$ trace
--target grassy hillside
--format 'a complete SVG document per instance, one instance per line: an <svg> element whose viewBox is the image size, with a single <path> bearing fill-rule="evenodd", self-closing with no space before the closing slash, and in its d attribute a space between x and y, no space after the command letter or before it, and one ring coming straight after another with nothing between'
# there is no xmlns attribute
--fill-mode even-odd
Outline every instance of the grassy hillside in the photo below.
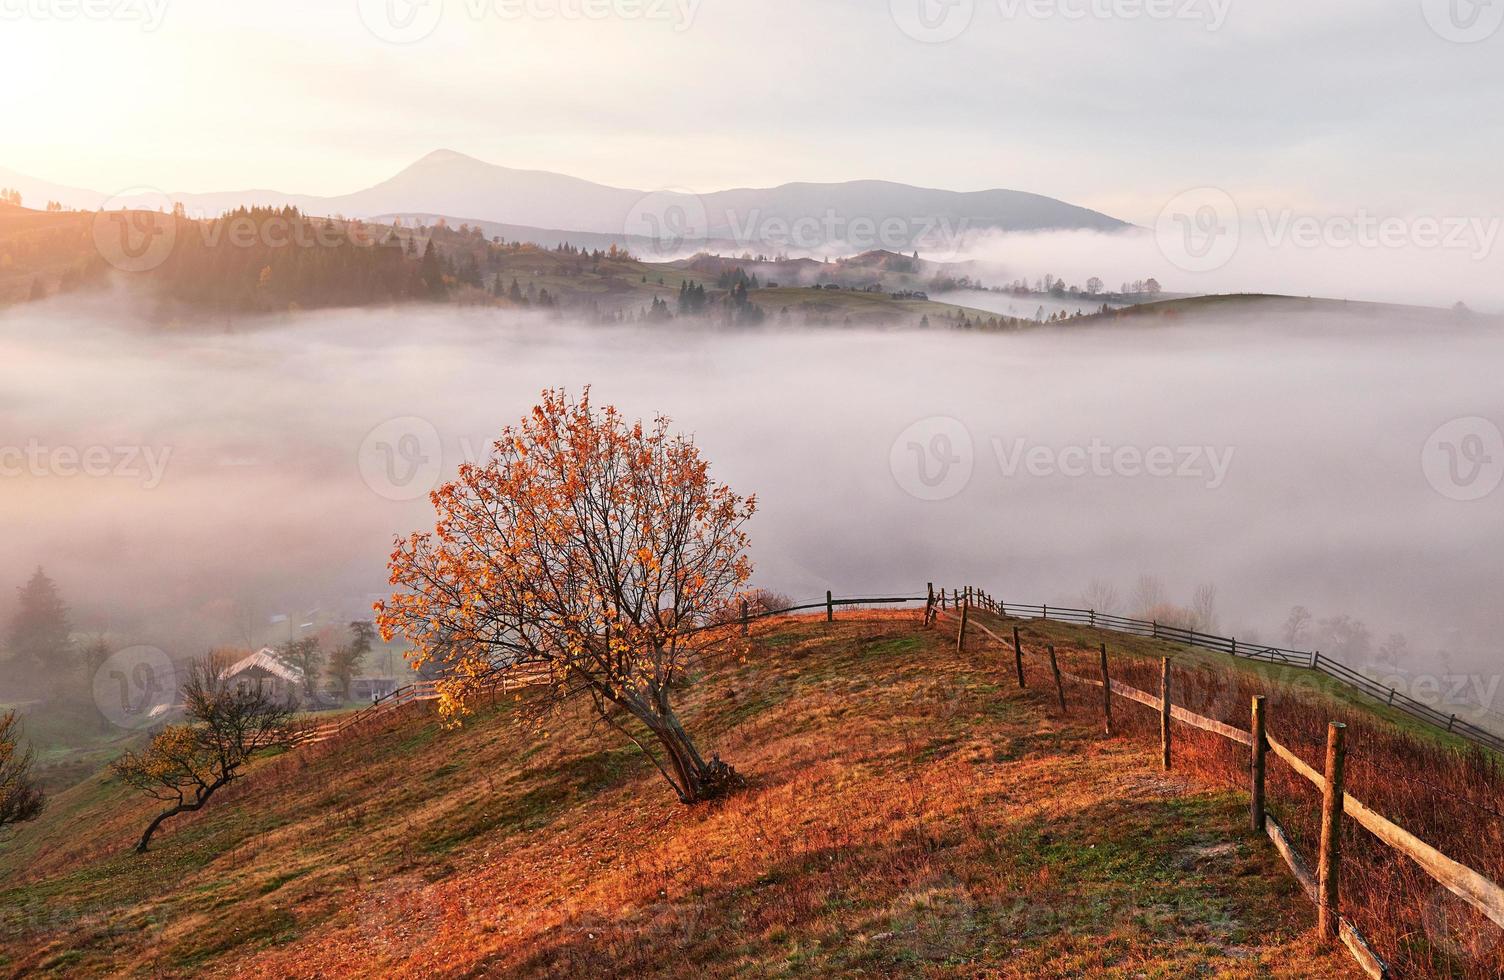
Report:
<svg viewBox="0 0 1504 980"><path fill-rule="evenodd" d="M365 738L273 758L199 816L172 823L146 859L125 853L150 808L99 776L59 797L46 817L0 848L0 971L79 974L421 975L638 973L800 975L813 971L952 974L988 969L1005 976L1349 976L1346 960L1311 947L1312 912L1269 848L1247 833L1240 794L1156 769L1152 746L1131 737L1103 740L1090 717L1060 717L1043 689L1016 690L998 653L980 647L959 656L945 630L921 631L916 613L863 614L838 621L786 620L759 626L747 661L719 666L688 692L686 716L701 739L751 777L749 789L719 804L686 810L628 745L579 716L563 717L543 741L514 729L506 704L483 710L460 731L441 731L424 705Z"/></svg>
<svg viewBox="0 0 1504 980"><path fill-rule="evenodd" d="M1158 321L1173 322L1188 316L1206 320L1216 317L1228 319L1252 319L1310 314L1347 319L1357 328L1382 320L1419 326L1432 326L1448 322L1466 322L1488 327L1497 327L1504 319L1498 316L1430 307L1310 297L1250 293L1246 294L1222 294L1185 297L1135 305L1103 313L1092 314L1071 322L1079 324L1124 320L1141 325Z"/></svg>

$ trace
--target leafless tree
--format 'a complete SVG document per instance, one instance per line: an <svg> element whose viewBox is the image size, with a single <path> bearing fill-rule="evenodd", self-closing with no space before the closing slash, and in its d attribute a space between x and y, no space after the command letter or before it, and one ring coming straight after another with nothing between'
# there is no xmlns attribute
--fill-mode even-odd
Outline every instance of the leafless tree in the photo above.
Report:
<svg viewBox="0 0 1504 980"><path fill-rule="evenodd" d="M23 750L20 746L20 723L14 711L9 711L0 716L0 828L35 819L44 809L44 795L34 781L31 771L33 755L29 748Z"/></svg>
<svg viewBox="0 0 1504 980"><path fill-rule="evenodd" d="M1132 602L1135 616L1142 618L1152 618L1152 611L1169 604L1168 594L1162 580L1148 574L1141 574L1135 582Z"/></svg>
<svg viewBox="0 0 1504 980"><path fill-rule="evenodd" d="M1203 584L1196 589L1192 603L1191 610L1195 624L1194 629L1200 632L1215 633L1218 626L1218 618L1216 610L1217 592L1215 585Z"/></svg>
<svg viewBox="0 0 1504 980"><path fill-rule="evenodd" d="M1093 579L1083 591L1080 600L1085 608L1110 615L1118 612L1120 601L1117 589L1110 583L1101 579Z"/></svg>
<svg viewBox="0 0 1504 980"><path fill-rule="evenodd" d="M1303 640L1312 621L1312 615L1306 607L1298 605L1292 608L1282 628L1281 637L1287 648L1296 648Z"/></svg>

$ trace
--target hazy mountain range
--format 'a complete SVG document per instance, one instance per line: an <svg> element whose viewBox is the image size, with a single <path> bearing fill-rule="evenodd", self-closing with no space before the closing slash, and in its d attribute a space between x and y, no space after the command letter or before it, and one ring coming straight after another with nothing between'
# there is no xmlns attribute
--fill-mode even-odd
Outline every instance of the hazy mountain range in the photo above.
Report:
<svg viewBox="0 0 1504 980"><path fill-rule="evenodd" d="M1004 189L956 192L870 179L836 183L790 183L771 188L742 188L702 194L617 188L557 173L501 167L453 151L439 149L384 182L347 195L321 196L262 189L206 193L160 193L139 189L116 195L54 184L0 168L0 186L19 189L27 206L40 207L52 199L79 209L96 209L102 205L160 207L165 199L182 203L192 215L212 216L241 205L293 205L307 213L376 219L403 216L483 223L488 234L535 240L565 232L601 234L601 241L682 237L706 242L814 247L827 243L848 243L858 250L875 247L897 248L984 230L1027 231L1071 229L1120 230L1131 226L1113 217L1036 194Z"/></svg>

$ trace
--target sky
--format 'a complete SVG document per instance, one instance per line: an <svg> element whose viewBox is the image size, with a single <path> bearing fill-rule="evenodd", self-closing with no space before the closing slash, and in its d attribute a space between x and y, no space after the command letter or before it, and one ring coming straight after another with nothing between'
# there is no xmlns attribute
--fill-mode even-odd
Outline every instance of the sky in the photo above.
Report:
<svg viewBox="0 0 1504 980"><path fill-rule="evenodd" d="M1318 5L1288 0L442 0L0 0L0 88L8 94L0 128L0 168L108 193L143 185L186 193L259 187L313 194L347 193L380 181L435 148L446 147L507 166L553 170L620 186L693 190L872 177L960 190L1005 187L1047 194L1148 226L1176 194L1207 186L1226 190L1244 204L1332 215L1357 212L1492 218L1504 213L1497 163L1504 147L1504 4L1474 7L1471 0L1378 0L1366 4Z"/></svg>

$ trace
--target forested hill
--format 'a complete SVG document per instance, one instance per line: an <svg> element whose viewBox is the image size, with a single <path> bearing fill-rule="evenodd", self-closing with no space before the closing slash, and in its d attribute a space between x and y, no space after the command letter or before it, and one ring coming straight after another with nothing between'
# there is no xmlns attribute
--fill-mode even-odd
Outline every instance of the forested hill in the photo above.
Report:
<svg viewBox="0 0 1504 980"><path fill-rule="evenodd" d="M145 315L158 321L409 303L437 303L539 311L591 322L665 321L688 316L697 322L748 325L770 320L801 324L982 325L986 313L929 300L923 292L934 272L916 258L875 266L861 258L823 263L806 260L704 257L649 264L616 247L590 250L561 242L551 247L487 236L479 226L372 224L357 220L310 217L293 208L240 208L209 220L151 211L79 212L56 209L37 211L0 203L0 307L113 286L129 289L141 299Z"/></svg>
<svg viewBox="0 0 1504 980"><path fill-rule="evenodd" d="M111 280L139 288L165 312L219 312L264 313L417 301L450 301L516 306L553 305L553 296L535 289L532 296L503 276L509 261L537 251L533 246L484 240L468 229L390 227L303 215L295 209L241 208L209 221L153 212L40 212L9 206L0 211L0 304L42 299L55 294L105 286ZM602 272L602 263L627 257L567 249L568 267L579 274Z"/></svg>

